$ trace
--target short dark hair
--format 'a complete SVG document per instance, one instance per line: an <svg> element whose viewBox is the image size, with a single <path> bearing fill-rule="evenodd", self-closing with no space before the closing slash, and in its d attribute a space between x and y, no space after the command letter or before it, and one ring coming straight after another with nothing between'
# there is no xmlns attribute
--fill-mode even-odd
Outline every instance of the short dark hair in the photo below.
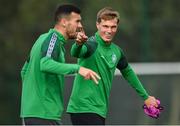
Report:
<svg viewBox="0 0 180 126"><path fill-rule="evenodd" d="M116 18L117 18L119 24L119 20L120 16L119 18L119 13L111 8L112 7L106 7L102 9L97 13L97 20L96 21L100 23L102 19L105 20L110 20Z"/></svg>
<svg viewBox="0 0 180 126"><path fill-rule="evenodd" d="M58 5L58 6L55 11L54 18L55 23L57 23L62 17L70 15L73 11L74 12L78 14L82 13L81 12L81 10L77 7L75 5L69 4L65 4L61 5Z"/></svg>

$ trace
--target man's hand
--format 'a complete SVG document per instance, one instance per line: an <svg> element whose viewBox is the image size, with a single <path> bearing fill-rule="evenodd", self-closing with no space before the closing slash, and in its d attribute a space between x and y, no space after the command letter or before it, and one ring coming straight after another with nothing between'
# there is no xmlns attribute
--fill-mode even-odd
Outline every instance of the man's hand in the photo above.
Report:
<svg viewBox="0 0 180 126"><path fill-rule="evenodd" d="M144 100L146 101L144 102L147 107L153 106L156 107L158 106L157 101L155 98L156 97L150 96L149 95L148 99Z"/></svg>
<svg viewBox="0 0 180 126"><path fill-rule="evenodd" d="M79 28L78 31L76 39L76 43L79 45L85 44L83 43L86 42L88 38L85 34L84 30L82 29L84 28Z"/></svg>
<svg viewBox="0 0 180 126"><path fill-rule="evenodd" d="M163 111L164 107L163 108L160 104L160 100L153 98L155 97L150 96L145 102L143 106L144 112L145 114L151 117L156 119L159 118L161 112Z"/></svg>
<svg viewBox="0 0 180 126"><path fill-rule="evenodd" d="M91 79L97 84L98 84L98 80L101 79L99 75L95 72L89 69L82 67L81 66L78 73L86 79Z"/></svg>

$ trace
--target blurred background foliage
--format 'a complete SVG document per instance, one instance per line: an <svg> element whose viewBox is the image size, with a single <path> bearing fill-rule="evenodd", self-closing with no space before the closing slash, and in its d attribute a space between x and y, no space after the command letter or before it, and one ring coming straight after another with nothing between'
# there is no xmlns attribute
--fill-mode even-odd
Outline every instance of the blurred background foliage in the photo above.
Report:
<svg viewBox="0 0 180 126"><path fill-rule="evenodd" d="M82 11L82 22L88 36L93 35L96 30L95 23L98 10L106 6L111 6L120 13L120 23L118 31L114 41L117 44L123 49L130 62L175 62L179 61L180 53L179 49L180 45L180 37L179 33L180 29L180 18L179 14L180 10L179 6L180 4L180 0L95 0L97 1L91 0L16 0L10 1L4 0L0 0L0 71L0 120L0 124L16 124L20 123L19 116L19 106L21 90L20 71L28 55L33 44L39 35L49 30L54 25L53 18L53 12L58 4L67 3L72 3L78 6ZM67 51L67 62L76 62L75 58L70 57L69 50L73 42L71 41L66 45Z"/></svg>

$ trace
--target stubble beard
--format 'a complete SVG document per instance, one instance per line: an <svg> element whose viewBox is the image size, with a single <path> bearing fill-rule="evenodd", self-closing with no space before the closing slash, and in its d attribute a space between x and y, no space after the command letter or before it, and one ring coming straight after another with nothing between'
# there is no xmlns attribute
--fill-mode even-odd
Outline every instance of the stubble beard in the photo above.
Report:
<svg viewBox="0 0 180 126"><path fill-rule="evenodd" d="M68 38L71 39L76 39L77 35L77 32L68 31L67 34Z"/></svg>
<svg viewBox="0 0 180 126"><path fill-rule="evenodd" d="M67 31L67 35L69 39L76 39L77 35L77 32L75 30L74 33L72 28L71 30L70 26Z"/></svg>

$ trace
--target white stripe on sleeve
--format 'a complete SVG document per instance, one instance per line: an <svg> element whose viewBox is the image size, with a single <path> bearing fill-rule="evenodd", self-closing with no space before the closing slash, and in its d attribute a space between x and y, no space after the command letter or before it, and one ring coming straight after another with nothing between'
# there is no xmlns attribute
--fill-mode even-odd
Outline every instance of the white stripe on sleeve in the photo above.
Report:
<svg viewBox="0 0 180 126"><path fill-rule="evenodd" d="M47 57L51 57L51 55L53 51L57 38L57 36L54 32L53 34L50 41L46 55Z"/></svg>

